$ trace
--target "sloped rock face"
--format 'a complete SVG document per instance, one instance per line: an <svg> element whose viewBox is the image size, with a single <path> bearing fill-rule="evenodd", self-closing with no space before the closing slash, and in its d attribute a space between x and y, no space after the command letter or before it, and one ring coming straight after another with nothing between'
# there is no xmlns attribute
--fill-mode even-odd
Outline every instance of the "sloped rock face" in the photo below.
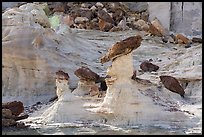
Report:
<svg viewBox="0 0 204 137"><path fill-rule="evenodd" d="M61 69L69 73L71 78L70 85L73 87L76 83L77 77L72 73L82 64L90 64L99 57L99 53L94 52L94 55L90 49L93 49L93 44L88 42L84 42L82 39L78 39L74 34L71 34L67 27L63 28L57 32L53 31L50 26L47 16L44 12L42 7L32 3L29 3L18 8L11 9L2 14L2 83L2 92L3 102L15 100L20 100L26 105L28 105L40 101L47 101L52 97L56 95L55 90L55 72ZM93 56L95 59L87 59L87 56ZM85 48L80 45L86 45ZM83 52L77 52L82 50L83 47ZM67 31L66 35L64 32Z"/></svg>

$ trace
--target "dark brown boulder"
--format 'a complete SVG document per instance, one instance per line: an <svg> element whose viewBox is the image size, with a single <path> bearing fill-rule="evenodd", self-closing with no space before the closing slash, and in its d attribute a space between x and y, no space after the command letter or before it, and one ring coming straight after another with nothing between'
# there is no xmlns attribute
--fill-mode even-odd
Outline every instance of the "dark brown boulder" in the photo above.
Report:
<svg viewBox="0 0 204 137"><path fill-rule="evenodd" d="M27 114L22 114L14 118L15 122L16 121L28 118L30 116Z"/></svg>
<svg viewBox="0 0 204 137"><path fill-rule="evenodd" d="M24 107L22 102L20 101L11 101L13 102L2 103L2 109L10 109L12 113L12 115L18 116L18 115L24 111Z"/></svg>
<svg viewBox="0 0 204 137"><path fill-rule="evenodd" d="M100 58L100 62L103 64L111 60L112 61L116 58L120 56L129 54L130 53L134 50L138 48L141 44L142 39L143 40L141 36L139 35L135 35L137 36L132 36L125 39L119 42L116 42L108 51L105 55Z"/></svg>
<svg viewBox="0 0 204 137"><path fill-rule="evenodd" d="M160 79L164 86L166 88L171 91L175 93L180 94L181 98L182 96L183 98L185 93L184 90L177 79L171 76L166 76L162 75L164 76L160 76Z"/></svg>
<svg viewBox="0 0 204 137"><path fill-rule="evenodd" d="M145 72L149 72L156 71L159 69L159 66L156 65L149 62L149 61L145 61L140 64L140 68Z"/></svg>
<svg viewBox="0 0 204 137"><path fill-rule="evenodd" d="M95 82L99 79L100 76L88 68L89 67L82 66L82 67L78 69L73 73L82 80L92 81L96 81Z"/></svg>
<svg viewBox="0 0 204 137"><path fill-rule="evenodd" d="M202 38L193 37L192 40L192 42L197 43L202 43Z"/></svg>
<svg viewBox="0 0 204 137"><path fill-rule="evenodd" d="M58 70L60 71L56 72L56 76L58 76L56 78L60 80L68 80L69 78L69 77L68 73L62 72L64 71Z"/></svg>

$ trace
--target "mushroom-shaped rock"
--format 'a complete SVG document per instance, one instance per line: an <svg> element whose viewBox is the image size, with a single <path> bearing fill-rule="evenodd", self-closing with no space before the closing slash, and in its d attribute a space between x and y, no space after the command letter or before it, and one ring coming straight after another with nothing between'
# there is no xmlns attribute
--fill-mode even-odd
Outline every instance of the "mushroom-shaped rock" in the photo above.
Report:
<svg viewBox="0 0 204 137"><path fill-rule="evenodd" d="M80 78L80 80L79 80L77 88L73 91L74 95L84 96L85 95L90 95L91 92L95 94L96 94L96 92L100 93L99 92L98 88L95 87L97 87L96 82L99 80L100 76L87 67L83 66L81 68L77 69L74 73L76 76ZM93 88L94 87L96 88Z"/></svg>
<svg viewBox="0 0 204 137"><path fill-rule="evenodd" d="M143 38L139 35L131 37L130 37L124 40L113 45L113 46L108 52L105 56L102 57L101 62L102 63L112 60L112 65L108 68L107 73L108 77L104 79L107 85L107 91L104 100L98 108L90 109L88 110L101 113L112 114L120 116L127 116L129 112L128 107L134 99L132 100L133 95L132 84L132 80L131 80L133 73L133 62L132 51L140 46L142 39Z"/></svg>
<svg viewBox="0 0 204 137"><path fill-rule="evenodd" d="M145 72L146 72L149 71L147 72L157 71L159 68L160 67L148 61L144 61L140 64L140 68Z"/></svg>
<svg viewBox="0 0 204 137"><path fill-rule="evenodd" d="M123 55L127 55L127 54L132 52L133 50L138 48L141 44L142 38L140 35L135 36L129 37L119 42L118 42L115 44L109 49L107 54L103 56L100 60L101 63L103 63L107 62L111 60L113 61L116 58Z"/></svg>
<svg viewBox="0 0 204 137"><path fill-rule="evenodd" d="M56 72L56 76L58 77L55 77L59 80L68 80L69 78L69 77L68 73L63 72L63 71L60 70Z"/></svg>
<svg viewBox="0 0 204 137"><path fill-rule="evenodd" d="M183 98L185 93L184 90L177 79L171 76L167 76L163 75L164 76L160 76L160 79L164 86L166 88L171 91L175 93L180 94L181 98L182 96Z"/></svg>
<svg viewBox="0 0 204 137"><path fill-rule="evenodd" d="M68 73L66 73L61 70L60 70L56 72L56 84L57 88L56 93L58 97L58 100L62 94L66 91L70 92L71 95L71 92L69 88L68 81L69 83L68 79L69 81L69 77Z"/></svg>

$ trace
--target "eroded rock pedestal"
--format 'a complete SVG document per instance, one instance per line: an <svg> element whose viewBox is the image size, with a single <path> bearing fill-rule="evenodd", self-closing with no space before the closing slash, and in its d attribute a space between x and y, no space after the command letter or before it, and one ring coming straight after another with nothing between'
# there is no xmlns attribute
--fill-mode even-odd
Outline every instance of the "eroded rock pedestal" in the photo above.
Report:
<svg viewBox="0 0 204 137"><path fill-rule="evenodd" d="M43 117L42 121L46 123L60 123L73 122L79 120L84 120L84 117L88 117L87 118L90 116L83 107L84 102L79 96L75 96L71 91L69 88L69 79L68 74L62 71L56 73L57 76L56 81L57 90L56 90L58 98L58 100L43 112L42 117ZM91 117L93 117L92 115Z"/></svg>
<svg viewBox="0 0 204 137"><path fill-rule="evenodd" d="M183 114L178 112L177 114L166 112L164 110L161 106L155 104L154 100L155 96L159 98L154 91L155 87L154 85L144 85L133 80L131 78L133 74L133 61L132 52L128 54L120 56L113 60L112 65L108 68L107 73L112 78L107 78L106 81L108 87L106 95L102 103L97 105L93 108L88 109L88 110L104 117L107 119L107 123L115 125L135 125L139 124L148 125L154 124L158 122L163 123L160 121L166 121L170 116L172 120L184 118L186 117ZM152 96L146 96L147 92L151 92Z"/></svg>
<svg viewBox="0 0 204 137"><path fill-rule="evenodd" d="M107 78L106 81L108 87L106 95L102 104L97 111L98 112L111 113L122 115L128 112L128 110L124 110L124 109L128 109L127 103L128 104L129 104L132 97L132 93L131 86L132 88L131 78L133 70L132 53L129 53L129 54L119 57L113 61L112 66L109 67L107 71L107 75L111 76L111 78ZM124 108L123 111L121 108Z"/></svg>

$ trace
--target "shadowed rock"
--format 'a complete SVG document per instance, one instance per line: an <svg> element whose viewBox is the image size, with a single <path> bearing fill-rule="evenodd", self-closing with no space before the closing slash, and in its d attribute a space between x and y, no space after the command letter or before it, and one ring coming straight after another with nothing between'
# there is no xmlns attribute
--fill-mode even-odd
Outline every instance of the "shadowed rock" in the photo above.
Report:
<svg viewBox="0 0 204 137"><path fill-rule="evenodd" d="M103 20L110 23L113 23L114 21L111 17L107 12L103 10L99 10L98 13L98 17Z"/></svg>
<svg viewBox="0 0 204 137"><path fill-rule="evenodd" d="M96 82L96 83L100 83L99 91L106 91L107 89L107 87L105 79L111 76L107 76L105 77L100 77Z"/></svg>
<svg viewBox="0 0 204 137"><path fill-rule="evenodd" d="M23 115L19 115L19 116L14 118L15 122L16 121L28 118L30 116L27 114L21 114Z"/></svg>
<svg viewBox="0 0 204 137"><path fill-rule="evenodd" d="M131 79L136 80L136 70L134 70L133 73L132 77L131 78Z"/></svg>
<svg viewBox="0 0 204 137"><path fill-rule="evenodd" d="M24 111L24 107L22 102L18 101L11 101L13 102L2 103L2 109L10 109L12 113L12 115L18 116L18 115Z"/></svg>
<svg viewBox="0 0 204 137"><path fill-rule="evenodd" d="M171 91L175 93L180 94L181 98L182 96L183 98L185 93L184 90L180 84L177 79L171 76L160 76L160 79L163 84L165 87L166 88Z"/></svg>
<svg viewBox="0 0 204 137"><path fill-rule="evenodd" d="M136 49L141 45L142 37L139 35L135 36L134 36L126 38L126 39L119 42L118 42L111 47L108 51L108 53L101 58L100 61L102 64L111 60L113 61L116 58L120 56L125 55L131 52L135 49Z"/></svg>
<svg viewBox="0 0 204 137"><path fill-rule="evenodd" d="M156 71L159 69L159 66L156 65L149 62L149 61L145 61L140 64L140 68L145 72L149 72Z"/></svg>
<svg viewBox="0 0 204 137"><path fill-rule="evenodd" d="M74 73L76 76L80 78L80 80L96 81L98 80L100 76L88 68L89 67L82 66L81 68L77 69Z"/></svg>
<svg viewBox="0 0 204 137"><path fill-rule="evenodd" d="M202 39L201 38L193 37L192 40L192 42L198 43L202 43Z"/></svg>

